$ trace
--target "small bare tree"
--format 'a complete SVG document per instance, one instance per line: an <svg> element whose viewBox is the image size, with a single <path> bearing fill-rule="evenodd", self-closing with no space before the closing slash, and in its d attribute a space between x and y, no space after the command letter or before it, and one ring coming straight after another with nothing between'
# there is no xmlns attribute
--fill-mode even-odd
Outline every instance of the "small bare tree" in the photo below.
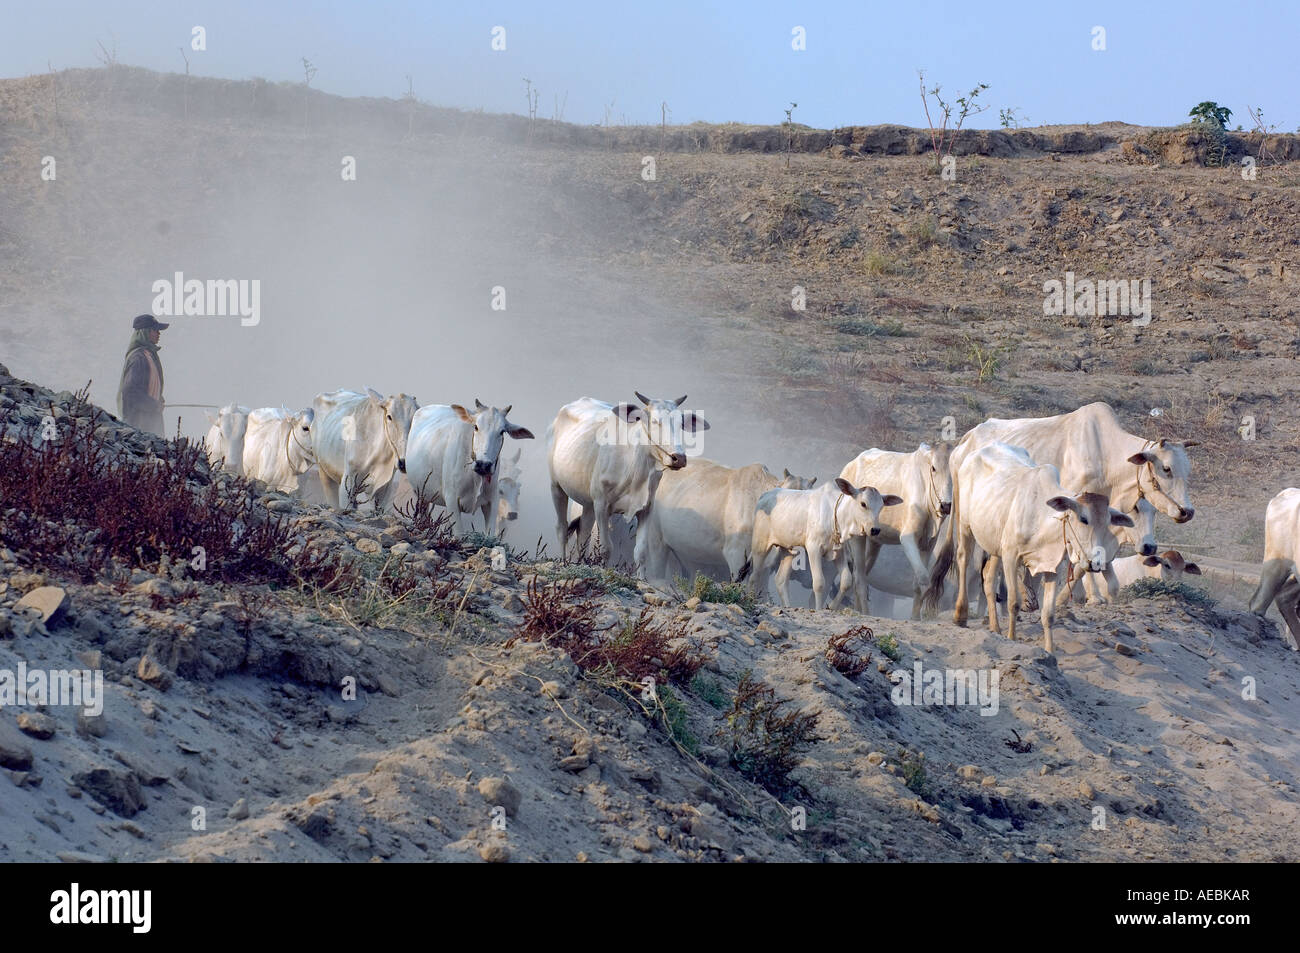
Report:
<svg viewBox="0 0 1300 953"><path fill-rule="evenodd" d="M310 84L318 69L304 56L301 61L303 66L304 74L304 134L306 134L308 129L308 119L310 95Z"/></svg>
<svg viewBox="0 0 1300 953"><path fill-rule="evenodd" d="M528 110L529 123L528 130L528 140L530 144L533 139L539 96L539 90L533 88L532 84L530 79L524 77L523 81L525 85Z"/></svg>
<svg viewBox="0 0 1300 953"><path fill-rule="evenodd" d="M1266 137L1276 133L1277 129L1276 124L1266 125L1263 119L1263 111L1261 107L1248 107L1248 112L1253 122L1252 132L1259 134L1260 138L1260 144L1257 158L1261 164L1267 159L1271 160L1273 158L1266 145Z"/></svg>
<svg viewBox="0 0 1300 953"><path fill-rule="evenodd" d="M564 112L567 106L567 89L561 102L558 94L556 94L555 104L553 114L553 121L557 123L563 121Z"/></svg>
<svg viewBox="0 0 1300 953"><path fill-rule="evenodd" d="M789 107L784 110L785 114L785 120L782 125L782 127L786 134L786 168L789 169L791 152L793 147L794 127L792 116L793 112L797 107L797 103L791 102Z"/></svg>
<svg viewBox="0 0 1300 953"><path fill-rule="evenodd" d="M983 111L989 107L976 105L976 99L982 91L988 88L988 84L979 84L966 95L958 98L951 104L941 97L941 88L938 84L932 89L926 90L924 71L918 71L921 95L926 118L930 133L936 168L944 155L951 156L954 146L966 119ZM937 128L929 109L929 96L935 97L941 118L940 124ZM957 119L956 127L949 136L948 124L955 107Z"/></svg>
<svg viewBox="0 0 1300 953"><path fill-rule="evenodd" d="M187 123L189 117L188 108L188 99L190 76L190 62L183 46L178 47L185 64L185 76L183 92L184 110L184 118Z"/></svg>

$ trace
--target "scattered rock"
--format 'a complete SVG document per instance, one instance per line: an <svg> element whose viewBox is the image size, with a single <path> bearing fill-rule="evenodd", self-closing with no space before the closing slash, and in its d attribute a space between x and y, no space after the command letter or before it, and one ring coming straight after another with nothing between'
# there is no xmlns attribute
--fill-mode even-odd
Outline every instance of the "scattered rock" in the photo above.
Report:
<svg viewBox="0 0 1300 953"><path fill-rule="evenodd" d="M232 805L227 814L228 818L234 820L243 820L249 818L250 814L246 798L240 798Z"/></svg>
<svg viewBox="0 0 1300 953"><path fill-rule="evenodd" d="M131 818L147 807L140 785L134 773L103 768L97 768L74 775L71 780L83 791L104 807L125 818Z"/></svg>
<svg viewBox="0 0 1300 953"><path fill-rule="evenodd" d="M479 855L484 862L491 863L508 863L511 855L509 849L506 845L496 841L492 841L481 846L479 850Z"/></svg>
<svg viewBox="0 0 1300 953"><path fill-rule="evenodd" d="M40 586L31 590L18 601L14 609L20 611L31 611L39 614L41 621L48 626L54 624L65 611L69 604L69 599L65 589L53 586Z"/></svg>
<svg viewBox="0 0 1300 953"><path fill-rule="evenodd" d="M516 817L522 800L522 794L515 786L505 779L496 777L488 777L480 780L478 784L478 791L489 804L503 807L509 817Z"/></svg>
<svg viewBox="0 0 1300 953"><path fill-rule="evenodd" d="M18 715L17 722L19 729L29 736L42 740L47 740L53 737L56 731L57 725L53 718L45 714L37 712L23 712Z"/></svg>
<svg viewBox="0 0 1300 953"><path fill-rule="evenodd" d="M15 771L27 771L33 766L33 754L23 741L22 737L7 720L0 720L0 767Z"/></svg>

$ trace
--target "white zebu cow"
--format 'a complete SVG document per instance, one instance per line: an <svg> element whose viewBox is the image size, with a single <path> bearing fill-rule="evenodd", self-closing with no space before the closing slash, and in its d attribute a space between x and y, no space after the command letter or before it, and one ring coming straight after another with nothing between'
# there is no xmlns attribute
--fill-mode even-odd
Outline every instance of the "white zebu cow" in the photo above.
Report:
<svg viewBox="0 0 1300 953"><path fill-rule="evenodd" d="M674 401L651 399L636 392L640 405L628 403L613 405L589 397L564 405L548 429L548 462L560 552L564 555L569 524L568 505L571 499L583 508L578 538L578 551L604 552L612 513L643 517L653 503L660 478L666 469L680 470L688 465L683 435L709 429L709 424L695 413L680 409L687 397Z"/></svg>
<svg viewBox="0 0 1300 953"><path fill-rule="evenodd" d="M513 458L499 461L497 481L497 524L503 539L507 523L518 520L522 470L517 466L522 450L516 450Z"/></svg>
<svg viewBox="0 0 1300 953"><path fill-rule="evenodd" d="M1185 448L1199 445L1198 441L1149 441L1124 430L1111 406L1097 401L1066 414L1043 418L989 419L966 433L951 453L950 464L955 476L967 456L996 441L1023 448L1037 464L1052 464L1059 471L1061 483L1072 492L1088 492L1106 496L1114 507L1132 518L1141 498L1180 524L1191 519L1195 512L1187 497L1190 468ZM1106 567L1106 597L1113 597L1118 587L1112 570ZM960 488L954 485L953 514L961 508Z"/></svg>
<svg viewBox="0 0 1300 953"><path fill-rule="evenodd" d="M1128 543L1139 557L1148 558L1155 556L1158 548L1154 533L1156 509L1144 498L1140 498L1135 507L1126 512L1134 522L1134 527L1111 527L1120 544ZM1109 594L1104 592L1100 584L1105 578L1092 573L1083 573L1082 587L1074 586L1074 598L1085 598L1089 604L1109 602ZM1128 584L1119 580L1118 567L1123 560L1117 558L1114 562L1116 568L1117 586L1121 587Z"/></svg>
<svg viewBox="0 0 1300 953"><path fill-rule="evenodd" d="M249 408L241 405L229 404L219 409L218 413L205 412L211 424L205 439L205 446L212 469L222 468L237 473L242 472L242 456Z"/></svg>
<svg viewBox="0 0 1300 953"><path fill-rule="evenodd" d="M690 581L698 571L721 581L739 581L750 558L756 502L763 493L773 488L808 489L816 482L792 475L787 468L779 479L758 463L735 469L705 458L696 458L687 469L665 471L657 489L654 506L637 527L635 565L647 580L656 582L669 581L675 563L677 573Z"/></svg>
<svg viewBox="0 0 1300 953"><path fill-rule="evenodd" d="M1250 602L1249 610L1263 616L1274 601L1287 624L1288 632L1286 637L1291 649L1297 650L1300 637L1300 617L1297 612L1297 587L1295 576L1300 559L1300 488L1291 487L1283 490L1270 501L1266 510L1264 552L1259 585Z"/></svg>
<svg viewBox="0 0 1300 953"><path fill-rule="evenodd" d="M996 602L999 568L1007 588L1008 636L1015 639L1021 566L1042 583L1041 610L1045 650L1053 652L1052 627L1058 586L1064 584L1070 564L1086 565L1091 572L1105 572L1118 544L1109 526L1133 524L1128 515L1111 508L1105 495L1085 491L1073 497L1062 488L1057 468L1049 464L1038 465L1023 448L995 442L965 456L955 474L954 496L959 502L937 547L927 598L935 595L955 557L958 584L953 621L965 627L968 613L967 572L972 552L977 545L988 556L982 573L991 631L1000 632Z"/></svg>
<svg viewBox="0 0 1300 953"><path fill-rule="evenodd" d="M910 595L913 599L913 619L920 619L920 597L929 584L928 556L943 518L950 513L952 500L952 479L949 463L951 445L944 443L933 446L922 443L915 452L905 453L869 449L860 454L843 468L839 476L858 486L873 486L880 492L900 496L905 503L882 514L879 536L853 538L849 544L849 553L854 580L856 609L865 614L869 609L867 579L883 545L900 545L911 566L914 583Z"/></svg>
<svg viewBox="0 0 1300 953"><path fill-rule="evenodd" d="M315 462L311 439L311 428L314 412L310 407L293 414L285 408L259 408L248 413L242 458L244 476L262 481L285 493L295 493L299 490L300 478Z"/></svg>
<svg viewBox="0 0 1300 953"><path fill-rule="evenodd" d="M487 535L495 535L498 515L497 474L499 459L505 436L515 439L533 439L532 432L507 420L512 404L502 409L485 406L476 399L473 415L460 405L430 405L419 409L413 417L407 444L406 475L414 491L447 508L455 516L459 533L465 536L472 527L472 517L475 512L482 512Z"/></svg>
<svg viewBox="0 0 1300 953"><path fill-rule="evenodd" d="M1115 573L1120 587L1130 585L1142 578L1158 579L1168 583L1181 582L1184 575L1203 575L1199 565L1193 562L1187 562L1180 552L1172 549L1154 556L1133 555L1114 560Z"/></svg>
<svg viewBox="0 0 1300 953"><path fill-rule="evenodd" d="M783 557L777 572L777 586L783 606L789 606L788 580L796 549L804 548L811 577L815 609L826 606L827 586L822 560L832 562L838 571L840 589L832 609L846 593L850 582L845 543L854 535L879 535L881 507L897 505L903 501L896 495L882 495L873 487L856 487L841 477L833 482L814 489L772 489L763 493L756 504L750 554L755 592L761 598L767 589L767 561L772 549L783 549Z"/></svg>
<svg viewBox="0 0 1300 953"><path fill-rule="evenodd" d="M314 416L310 433L325 496L341 510L348 510L348 496L361 479L366 482L365 492L357 495L358 502L367 494L377 513L383 512L395 488L397 470L405 472L406 447L411 421L419 406L415 398L402 394L384 397L369 387L365 394L344 390L318 394L313 403Z"/></svg>

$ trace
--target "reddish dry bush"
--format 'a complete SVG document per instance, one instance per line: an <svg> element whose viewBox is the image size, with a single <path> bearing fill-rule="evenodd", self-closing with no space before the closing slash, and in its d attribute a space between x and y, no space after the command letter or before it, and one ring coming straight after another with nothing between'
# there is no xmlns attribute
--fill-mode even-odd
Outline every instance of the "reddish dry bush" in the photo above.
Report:
<svg viewBox="0 0 1300 953"><path fill-rule="evenodd" d="M77 393L67 415L49 410L55 433L47 440L37 427L13 428L0 423L0 498L6 505L0 516L0 539L13 548L28 551L38 560L62 565L89 581L115 559L156 572L167 560L188 561L202 552L204 570L215 578L278 581L286 577L287 561L282 557L290 535L284 521L257 504L257 494L243 478L212 479L202 447L182 438L166 442L164 453L143 458L107 444L97 428L103 412L87 403L85 390Z"/></svg>
<svg viewBox="0 0 1300 953"><path fill-rule="evenodd" d="M440 552L458 547L458 541L454 534L454 523L452 515L449 511L437 512L436 504L420 490L406 504L394 507L394 511L408 522L412 538L427 548L431 548Z"/></svg>
<svg viewBox="0 0 1300 953"><path fill-rule="evenodd" d="M790 773L800 763L802 750L822 739L815 734L821 714L791 708L791 703L777 698L774 690L745 671L740 677L731 709L726 716L726 724L719 734L730 753L732 762L743 774L777 794L783 794L791 788Z"/></svg>
<svg viewBox="0 0 1300 953"><path fill-rule="evenodd" d="M579 598L581 580L573 580L539 587L535 578L529 583L523 620L511 641L544 642L564 650L582 671L600 673L637 683L646 676L686 685L707 660L698 643L670 644L686 637L688 619L656 622L649 609L643 609L639 617L629 621L617 635L606 637L609 627L596 628L597 605L589 600Z"/></svg>
<svg viewBox="0 0 1300 953"><path fill-rule="evenodd" d="M839 635L831 636L824 651L824 657L837 671L849 678L853 678L859 675L869 667L871 660L870 652L863 656L850 644L856 641L865 644L874 641L874 631L866 625L859 625Z"/></svg>

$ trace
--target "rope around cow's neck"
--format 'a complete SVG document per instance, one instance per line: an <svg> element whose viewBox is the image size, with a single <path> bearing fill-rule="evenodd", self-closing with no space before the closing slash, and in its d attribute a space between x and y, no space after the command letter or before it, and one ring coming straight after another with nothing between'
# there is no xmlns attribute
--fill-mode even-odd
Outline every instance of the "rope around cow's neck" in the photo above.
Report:
<svg viewBox="0 0 1300 953"><path fill-rule="evenodd" d="M1183 509L1182 505L1177 503L1173 498L1160 487L1155 474L1153 461L1145 460L1136 465L1136 482L1139 500L1148 498L1147 493L1142 486L1142 473L1144 466L1150 474L1151 488L1153 496L1150 500L1155 506L1155 497L1161 498L1169 504L1172 508L1181 513ZM1145 440L1142 450L1145 451L1157 445L1157 441ZM1164 509L1157 505L1156 509Z"/></svg>
<svg viewBox="0 0 1300 953"><path fill-rule="evenodd" d="M290 451L290 440L303 452L305 459L309 459L311 463L309 466L316 463L314 451L314 447L310 450L303 447L304 446L293 437L296 430L296 426L291 424L286 434L286 461L291 463L292 459Z"/></svg>

